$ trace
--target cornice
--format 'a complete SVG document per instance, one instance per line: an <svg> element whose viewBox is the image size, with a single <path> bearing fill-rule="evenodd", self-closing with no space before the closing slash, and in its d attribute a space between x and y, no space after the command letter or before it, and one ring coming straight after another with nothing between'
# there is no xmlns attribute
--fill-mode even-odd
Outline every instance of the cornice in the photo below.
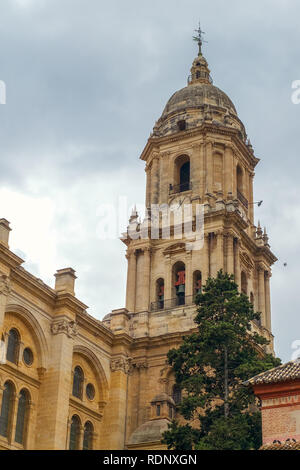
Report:
<svg viewBox="0 0 300 470"><path fill-rule="evenodd" d="M136 338L135 337L132 346L132 352L137 349L144 348L148 349L153 348L164 346L174 347L175 344L181 344L183 336L193 333L197 331L197 327L196 327L189 330L177 332L167 333L162 335L156 336L151 336Z"/></svg>
<svg viewBox="0 0 300 470"><path fill-rule="evenodd" d="M56 295L55 311L56 310L64 309L66 308L76 314L80 313L86 310L88 307L71 294L69 293L60 293Z"/></svg>
<svg viewBox="0 0 300 470"><path fill-rule="evenodd" d="M39 387L41 383L40 380L34 378L22 372L17 365L11 365L11 364L7 362L4 364L0 364L0 370L5 371L12 375L24 383L30 384L31 386L35 387Z"/></svg>
<svg viewBox="0 0 300 470"><path fill-rule="evenodd" d="M103 342L108 343L110 347L113 342L114 334L107 327L103 325L101 321L91 316L84 311L82 311L77 313L76 319L78 326L90 332L96 339L100 338Z"/></svg>
<svg viewBox="0 0 300 470"><path fill-rule="evenodd" d="M85 414L92 416L96 419L101 420L103 414L92 409L88 406L87 406L82 402L78 400L78 401L72 396L70 396L70 405L77 410L82 412Z"/></svg>
<svg viewBox="0 0 300 470"><path fill-rule="evenodd" d="M200 126L194 129L188 130L183 133L178 133L160 137L150 137L147 142L141 154L140 159L146 161L148 158L148 156L153 147L157 148L159 146L167 142L171 143L180 141L185 140L192 137L201 135L205 138L209 133L227 136L231 138L234 142L238 148L247 159L252 168L256 166L260 160L252 154L244 142L240 139L239 134L239 130L234 128L230 128L223 126L205 123Z"/></svg>
<svg viewBox="0 0 300 470"><path fill-rule="evenodd" d="M13 269L19 266L24 263L24 260L19 257L12 252L6 247L4 245L0 244L0 261L4 264L8 266L9 268Z"/></svg>
<svg viewBox="0 0 300 470"><path fill-rule="evenodd" d="M126 333L123 331L119 333L113 333L113 347L120 346L131 347L131 346L135 340L134 338L127 333Z"/></svg>
<svg viewBox="0 0 300 470"><path fill-rule="evenodd" d="M10 276L11 280L18 284L23 288L44 301L53 305L54 305L56 297L56 293L53 289L48 286L41 280L37 278L24 269L23 267L19 266L11 271L11 275Z"/></svg>

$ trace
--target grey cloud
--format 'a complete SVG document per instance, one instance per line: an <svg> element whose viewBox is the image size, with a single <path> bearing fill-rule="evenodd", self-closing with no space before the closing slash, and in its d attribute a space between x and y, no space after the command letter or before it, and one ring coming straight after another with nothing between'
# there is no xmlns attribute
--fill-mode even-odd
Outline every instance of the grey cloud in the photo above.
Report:
<svg viewBox="0 0 300 470"><path fill-rule="evenodd" d="M261 158L256 174L255 195L265 203L255 213L269 229L272 247L280 260L274 268L273 282L273 321L277 353L288 360L292 352L290 345L300 332L300 321L298 313L297 264L299 260L299 223L297 219L299 160L299 125L300 107L291 103L291 82L300 78L298 57L300 5L296 0L256 0L246 4L237 0L213 0L209 2L189 0L180 3L169 0L148 2L113 0L109 2L94 0L33 0L22 6L15 0L1 4L0 39L0 77L7 85L7 105L0 107L0 184L40 197L48 196L58 209L52 225L58 239L57 256L61 263L75 265L78 274L77 293L91 308L91 312L99 317L124 303L126 267L122 242L100 243L95 234L97 204L105 199L114 200L117 194L127 195L131 202L144 200L144 167L138 158L155 122L173 92L185 86L191 63L197 51L190 38L200 16L208 42L205 51L215 83L231 97L244 123L257 155ZM78 238L73 229L78 223L86 228ZM27 266L40 276L39 268L28 261ZM41 273L44 279L53 282L52 273ZM288 261L288 268L283 270L282 261ZM5 212L5 201L1 201L1 211Z"/></svg>

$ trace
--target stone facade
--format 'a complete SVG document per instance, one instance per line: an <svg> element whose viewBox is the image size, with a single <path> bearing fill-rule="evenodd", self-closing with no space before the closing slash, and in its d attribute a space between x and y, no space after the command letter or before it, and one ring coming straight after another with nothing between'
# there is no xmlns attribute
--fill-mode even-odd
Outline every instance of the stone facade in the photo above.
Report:
<svg viewBox="0 0 300 470"><path fill-rule="evenodd" d="M254 170L258 162L231 100L212 84L206 60L200 54L194 61L187 87L173 95L156 125L141 155L147 176L146 199L147 215L145 220L149 236L153 222L153 204L166 204L173 207L190 204L193 212L192 225L195 221L196 204L204 206L204 221L203 248L194 250L190 239L178 239L175 221L170 220L170 238L161 237L162 226L160 221L158 237L154 239L150 236L134 239L129 236L131 228L141 226L137 213L133 212L128 229L122 239L127 248L128 267L126 308L115 310L99 321L87 314L85 305L74 294L75 272L70 268L57 271L54 290L22 268L22 260L8 249L10 224L4 219L0 219L0 337L2 341L2 363L0 367L0 402L2 406L0 428L0 449L55 449L81 448L108 449L161 448L160 435L174 415L176 396L172 371L166 362L167 352L181 343L182 335L193 331L195 308L193 301L195 295L209 276L215 276L219 268L233 274L241 290L249 296L256 309L262 312L261 324L253 324L253 328L270 340L269 351L273 350L271 327L270 288L271 265L277 260L270 250L267 233L254 224L253 186ZM23 422L21 400L25 395L26 403ZM20 428L25 432L20 440Z"/></svg>

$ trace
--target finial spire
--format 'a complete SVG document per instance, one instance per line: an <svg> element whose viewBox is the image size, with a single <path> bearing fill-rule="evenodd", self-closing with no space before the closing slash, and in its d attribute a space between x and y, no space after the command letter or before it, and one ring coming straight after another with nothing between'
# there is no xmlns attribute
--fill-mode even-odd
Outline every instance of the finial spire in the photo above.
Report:
<svg viewBox="0 0 300 470"><path fill-rule="evenodd" d="M208 42L203 39L203 34L204 36L205 32L201 30L200 20L199 23L198 29L194 30L197 35L193 36L193 40L197 42L199 47L199 51L198 55L201 56L202 54L202 46L203 42Z"/></svg>

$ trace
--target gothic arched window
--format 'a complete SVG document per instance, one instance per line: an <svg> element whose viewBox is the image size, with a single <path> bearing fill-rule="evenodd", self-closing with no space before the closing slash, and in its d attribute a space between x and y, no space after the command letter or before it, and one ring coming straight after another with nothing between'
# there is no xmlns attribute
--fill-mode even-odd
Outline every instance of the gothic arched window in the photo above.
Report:
<svg viewBox="0 0 300 470"><path fill-rule="evenodd" d="M4 385L4 389L2 397L1 413L0 418L0 435L6 437L8 437L9 429L11 420L12 402L14 391L14 387L12 383L7 381Z"/></svg>
<svg viewBox="0 0 300 470"><path fill-rule="evenodd" d="M23 389L24 390L21 390L18 402L17 416L16 427L15 436L15 440L17 443L24 444L25 436L26 435L25 430L27 418L26 413L27 415L27 410L29 402L29 395L27 391Z"/></svg>
<svg viewBox="0 0 300 470"><path fill-rule="evenodd" d="M89 422L86 422L84 427L83 446L83 450L92 450L92 442L94 429L92 423L88 421Z"/></svg>
<svg viewBox="0 0 300 470"><path fill-rule="evenodd" d="M79 417L75 414L72 418L71 422L70 433L69 446L69 450L78 450L79 446L79 442L80 430L81 423Z"/></svg>
<svg viewBox="0 0 300 470"><path fill-rule="evenodd" d="M18 331L15 329L11 329L8 336L7 351L6 357L7 361L11 362L16 364L18 356L19 348L20 337Z"/></svg>
<svg viewBox="0 0 300 470"><path fill-rule="evenodd" d="M82 399L82 395L84 378L84 374L82 370L79 366L76 366L74 370L73 382L73 386L72 395L76 397Z"/></svg>

